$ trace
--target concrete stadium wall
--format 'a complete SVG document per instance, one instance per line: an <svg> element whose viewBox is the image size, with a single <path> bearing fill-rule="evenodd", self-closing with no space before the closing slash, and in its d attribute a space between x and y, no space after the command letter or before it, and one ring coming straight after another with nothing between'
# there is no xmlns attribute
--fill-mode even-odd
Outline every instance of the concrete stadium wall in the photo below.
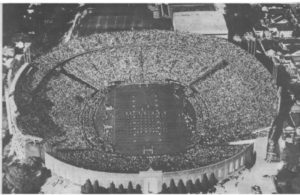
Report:
<svg viewBox="0 0 300 195"><path fill-rule="evenodd" d="M200 181L204 174L206 174L208 178L212 172L219 181L226 178L231 174L245 167L245 163L250 161L253 151L253 143L245 149L239 153L230 158L214 164L194 169L173 172L169 172L155 171L151 169L147 171L142 171L138 173L134 174L118 173L113 173L97 171L87 169L71 165L60 160L54 157L47 153L45 153L45 166L58 175L70 180L76 184L83 185L88 178L92 181L98 180L100 185L104 187L108 187L112 181L117 187L121 184L126 187L130 181L131 181L134 186L138 184L142 186L142 191L145 193L151 193L149 192L157 193L161 191L161 187L163 183L169 184L172 179L177 183L181 179L184 183L191 179L194 183L199 177Z"/></svg>
<svg viewBox="0 0 300 195"><path fill-rule="evenodd" d="M172 178L176 184L180 179L184 182L191 180L194 182L197 179L201 179L205 173L208 177L213 173L218 180L221 180L227 178L228 176L236 171L241 169L245 167L245 163L250 161L252 153L253 153L253 144L251 144L244 150L230 158L217 163L195 169L186 170L182 171L170 172L165 172L163 175L163 183L169 184Z"/></svg>
<svg viewBox="0 0 300 195"><path fill-rule="evenodd" d="M139 178L139 174L131 174L117 173L103 172L86 169L69 164L62 161L54 157L47 153L45 153L45 166L53 172L58 175L70 180L75 183L81 185L83 185L87 179L90 179L93 183L93 181L98 180L99 184L100 185L104 187L109 187L110 183L113 182L117 186L121 185L122 183L124 187L127 187L128 183L131 181L134 186L141 183L141 179Z"/></svg>

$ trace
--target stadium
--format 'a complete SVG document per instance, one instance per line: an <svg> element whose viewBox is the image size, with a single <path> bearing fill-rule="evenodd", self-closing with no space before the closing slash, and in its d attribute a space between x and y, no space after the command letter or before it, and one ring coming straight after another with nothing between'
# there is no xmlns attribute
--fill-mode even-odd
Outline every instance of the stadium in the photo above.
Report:
<svg viewBox="0 0 300 195"><path fill-rule="evenodd" d="M150 2L142 4L123 3L119 4L3 4L2 93L2 193L41 193L45 194L68 193L111 193L197 193L239 194L260 193L299 193L300 119L299 83L300 79L299 4L213 4L165 3L155 4Z"/></svg>
<svg viewBox="0 0 300 195"><path fill-rule="evenodd" d="M197 179L203 182L203 177L214 177L218 180L225 179L233 172L247 165L253 160L253 145L229 145L230 142L255 138L253 131L270 124L275 111L272 104L275 100L275 90L270 76L260 63L252 56L228 41L217 37L158 30L144 30L142 31L124 31L96 34L71 39L68 43L62 43L47 53L40 56L22 70L12 70L14 75L19 75L13 96L18 113L16 117L16 125L21 134L27 136L34 140L34 144L26 141L26 145L34 145L38 149L37 155L43 157L46 166L52 171L81 185L88 179L92 182L98 180L101 187L108 188L111 184L127 186L130 182L135 186L139 185L144 193L161 192L165 185L169 187L170 182L196 183ZM14 150L24 156L29 154L28 146L26 151Z"/></svg>

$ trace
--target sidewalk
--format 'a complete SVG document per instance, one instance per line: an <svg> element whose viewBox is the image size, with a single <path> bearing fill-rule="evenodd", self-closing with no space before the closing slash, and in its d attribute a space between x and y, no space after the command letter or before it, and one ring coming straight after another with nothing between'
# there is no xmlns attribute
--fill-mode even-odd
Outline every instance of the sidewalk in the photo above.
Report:
<svg viewBox="0 0 300 195"><path fill-rule="evenodd" d="M48 178L46 182L41 188L41 189L40 193L49 194L81 194L81 186L73 184L71 181L65 179L54 174L49 178Z"/></svg>
<svg viewBox="0 0 300 195"><path fill-rule="evenodd" d="M243 170L230 177L228 182L222 185L218 184L216 193L223 193L242 194L246 194L253 193L250 188L255 185L260 186L262 193L266 193L270 194L273 193L277 193L275 186L273 182L273 176L277 175L278 170L282 167L282 162L274 163L268 163L264 160L266 153L267 137L260 137L255 140L254 145L254 150L256 151L257 155L256 163L250 170L246 169Z"/></svg>

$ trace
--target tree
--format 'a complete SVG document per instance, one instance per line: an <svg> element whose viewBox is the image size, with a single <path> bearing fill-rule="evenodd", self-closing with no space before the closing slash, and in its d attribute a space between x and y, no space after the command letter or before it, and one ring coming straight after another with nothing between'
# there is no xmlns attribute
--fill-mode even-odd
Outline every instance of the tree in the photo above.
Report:
<svg viewBox="0 0 300 195"><path fill-rule="evenodd" d="M134 193L132 182L130 180L129 184L128 182L127 193L131 194Z"/></svg>
<svg viewBox="0 0 300 195"><path fill-rule="evenodd" d="M254 165L256 161L256 153L255 151L252 153L248 153L245 158L245 166L247 169L251 169Z"/></svg>
<svg viewBox="0 0 300 195"><path fill-rule="evenodd" d="M173 179L171 179L169 188L169 192L172 194L177 193L177 189L175 183Z"/></svg>
<svg viewBox="0 0 300 195"><path fill-rule="evenodd" d="M102 194L107 194L108 193L108 189L103 187L104 186L100 186L100 187L99 191L100 189L99 193Z"/></svg>
<svg viewBox="0 0 300 195"><path fill-rule="evenodd" d="M218 181L217 178L216 178L214 173L211 173L209 179L209 183L210 187L212 187L217 184Z"/></svg>
<svg viewBox="0 0 300 195"><path fill-rule="evenodd" d="M112 181L108 190L108 193L112 194L116 193L116 190L115 185Z"/></svg>
<svg viewBox="0 0 300 195"><path fill-rule="evenodd" d="M12 193L13 189L13 186L7 182L7 180L5 176L4 175L2 182L2 193L4 194L8 194Z"/></svg>
<svg viewBox="0 0 300 195"><path fill-rule="evenodd" d="M138 183L136 186L135 192L139 194L143 193L142 192L141 187Z"/></svg>
<svg viewBox="0 0 300 195"><path fill-rule="evenodd" d="M100 188L98 180L95 180L94 184L93 185L93 192L96 193L100 193Z"/></svg>
<svg viewBox="0 0 300 195"><path fill-rule="evenodd" d="M195 185L195 193L199 193L203 191L203 188L201 183L199 179L196 179L195 183L194 187Z"/></svg>
<svg viewBox="0 0 300 195"><path fill-rule="evenodd" d="M40 187L44 184L45 180L51 175L47 169L43 167L39 166L35 163L31 164L32 163L26 164L22 163L22 164L18 161L16 161L6 167L7 166L3 166L3 171L4 171L2 179L6 180L5 184L10 185L10 189L14 189L15 193L37 193L40 191Z"/></svg>
<svg viewBox="0 0 300 195"><path fill-rule="evenodd" d="M251 167L251 154L247 153L249 154L246 154L245 159L245 163L244 164L247 169L250 169Z"/></svg>
<svg viewBox="0 0 300 195"><path fill-rule="evenodd" d="M166 184L167 183L163 183L161 192L162 194L166 194L169 193L168 188Z"/></svg>
<svg viewBox="0 0 300 195"><path fill-rule="evenodd" d="M94 193L93 192L93 187L91 182L88 178L88 181L87 179L85 183L81 188L81 193L86 194Z"/></svg>
<svg viewBox="0 0 300 195"><path fill-rule="evenodd" d="M193 183L192 180L188 180L186 183L186 193L191 193L189 194L194 193L195 193L195 188Z"/></svg>
<svg viewBox="0 0 300 195"><path fill-rule="evenodd" d="M36 169L40 169L42 168L42 164L43 162L41 158L37 157L28 157L30 158L26 159L26 164L31 167L34 167Z"/></svg>
<svg viewBox="0 0 300 195"><path fill-rule="evenodd" d="M200 192L204 193L204 188L201 182L200 183L200 179L197 179L195 183L195 187L196 193L200 193Z"/></svg>
<svg viewBox="0 0 300 195"><path fill-rule="evenodd" d="M83 185L81 185L81 194L87 194L85 186L85 184Z"/></svg>
<svg viewBox="0 0 300 195"><path fill-rule="evenodd" d="M121 193L125 193L125 190L122 184L120 184L118 188L118 191L116 192Z"/></svg>
<svg viewBox="0 0 300 195"><path fill-rule="evenodd" d="M256 161L256 151L254 151L252 155L251 162L251 167L253 167Z"/></svg>
<svg viewBox="0 0 300 195"><path fill-rule="evenodd" d="M201 183L203 188L202 187L202 192L205 193L207 193L210 186L209 187L209 182L206 174L204 174L202 178L202 179Z"/></svg>
<svg viewBox="0 0 300 195"><path fill-rule="evenodd" d="M212 187L208 190L208 193L212 194L216 192L216 188L214 186Z"/></svg>
<svg viewBox="0 0 300 195"><path fill-rule="evenodd" d="M186 189L184 184L182 180L180 179L177 186L178 193L182 194L186 193Z"/></svg>

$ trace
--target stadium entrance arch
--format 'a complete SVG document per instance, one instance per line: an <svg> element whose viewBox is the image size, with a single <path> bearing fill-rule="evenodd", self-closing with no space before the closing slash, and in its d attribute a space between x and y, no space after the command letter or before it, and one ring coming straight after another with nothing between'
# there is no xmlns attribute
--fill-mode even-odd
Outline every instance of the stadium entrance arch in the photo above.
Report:
<svg viewBox="0 0 300 195"><path fill-rule="evenodd" d="M156 194L160 192L161 191L162 181L163 174L162 171L155 171L151 168L147 171L142 171L138 174L143 178L143 193L156 193Z"/></svg>

